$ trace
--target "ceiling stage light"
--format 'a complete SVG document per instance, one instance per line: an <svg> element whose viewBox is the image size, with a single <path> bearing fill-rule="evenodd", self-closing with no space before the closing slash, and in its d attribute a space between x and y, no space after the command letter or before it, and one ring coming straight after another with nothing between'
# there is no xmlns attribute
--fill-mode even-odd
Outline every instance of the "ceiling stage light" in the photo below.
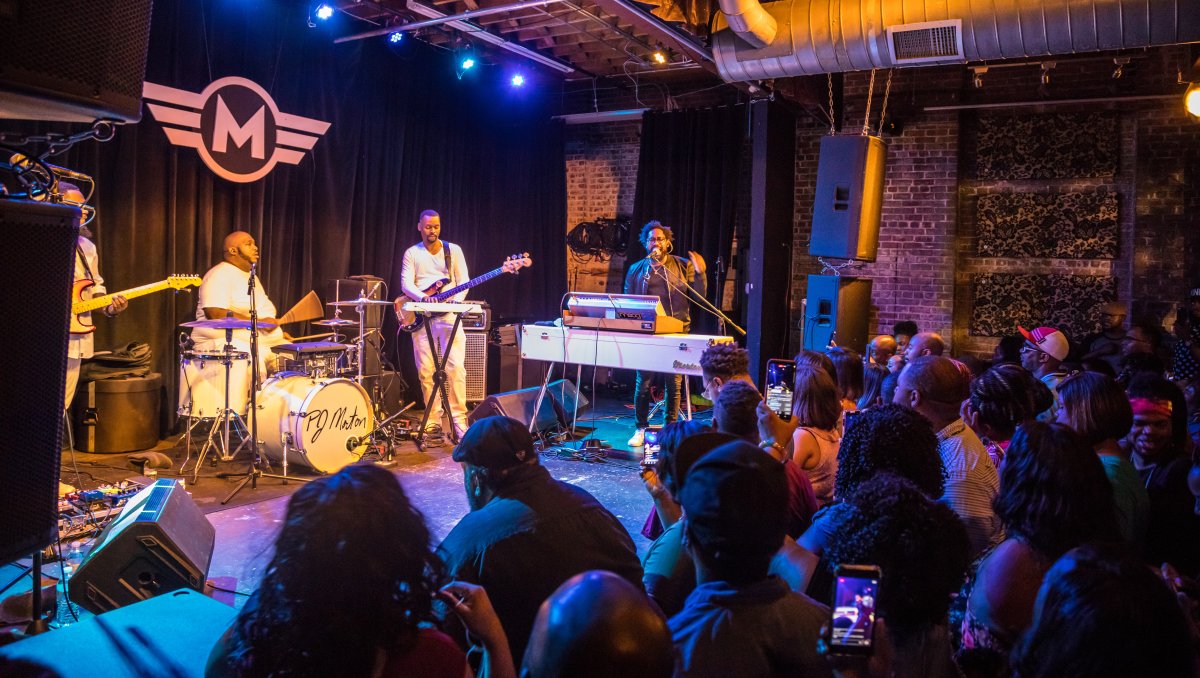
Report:
<svg viewBox="0 0 1200 678"><path fill-rule="evenodd" d="M522 87L525 83L525 77L521 74L514 74L511 79L511 85L514 87Z"/></svg>
<svg viewBox="0 0 1200 678"><path fill-rule="evenodd" d="M404 35L402 31L398 31L391 33L388 37L388 42L392 44L396 44L402 42Z"/></svg>
<svg viewBox="0 0 1200 678"><path fill-rule="evenodd" d="M1187 88L1184 101L1186 110L1191 116L1200 118L1200 85L1192 83Z"/></svg>
<svg viewBox="0 0 1200 678"><path fill-rule="evenodd" d="M335 10L331 5L323 3L318 5L314 12L316 17L321 20L329 20L333 15Z"/></svg>

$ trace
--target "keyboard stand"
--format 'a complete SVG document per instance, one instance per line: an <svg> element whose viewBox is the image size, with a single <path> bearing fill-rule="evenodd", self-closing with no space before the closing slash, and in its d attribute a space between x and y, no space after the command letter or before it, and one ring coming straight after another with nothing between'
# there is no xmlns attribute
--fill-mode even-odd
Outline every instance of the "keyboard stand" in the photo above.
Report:
<svg viewBox="0 0 1200 678"><path fill-rule="evenodd" d="M440 396L444 415L450 420L449 438L456 446L460 441L456 432L454 417L449 402L446 367L451 346L456 338L461 326L462 312L453 312L455 320L444 352L440 352L432 330L431 314L426 314L426 321L423 328L428 339L429 349L434 360L433 385L414 441L419 451L425 452L426 428L433 405Z"/></svg>

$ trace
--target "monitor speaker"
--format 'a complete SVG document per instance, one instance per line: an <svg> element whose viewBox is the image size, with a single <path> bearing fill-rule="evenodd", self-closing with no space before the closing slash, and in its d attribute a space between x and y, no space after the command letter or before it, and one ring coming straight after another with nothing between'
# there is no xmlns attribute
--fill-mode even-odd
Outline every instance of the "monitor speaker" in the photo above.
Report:
<svg viewBox="0 0 1200 678"><path fill-rule="evenodd" d="M89 611L97 614L182 588L203 589L215 544L215 529L186 491L174 479L160 479L130 499L119 516L100 533L94 546L69 582L69 596L72 601Z"/></svg>
<svg viewBox="0 0 1200 678"><path fill-rule="evenodd" d="M810 275L808 279L808 287L803 334L803 348L823 352L832 343L864 353L866 348L872 284L869 279L834 276Z"/></svg>
<svg viewBox="0 0 1200 678"><path fill-rule="evenodd" d="M571 425L577 414L581 415L589 407L590 403L586 396L579 393L574 383L566 379L561 379L551 383L547 387L547 393L553 399L560 418L567 426Z"/></svg>
<svg viewBox="0 0 1200 678"><path fill-rule="evenodd" d="M42 203L0 199L0 286L12 299L21 299L21 323L36 329L38 340L26 341L16 332L4 333L0 339L0 354L20 357L6 366L0 391L0 471L0 565L49 546L57 538L57 498L64 403L71 286L80 212L77 208Z"/></svg>
<svg viewBox="0 0 1200 678"><path fill-rule="evenodd" d="M533 431L538 432L548 431L559 427L560 421L555 401L548 388L534 419L534 413L541 386L522 389L488 396L468 414L468 421L471 425L477 420L490 416L506 416L519 420L527 426L534 420Z"/></svg>
<svg viewBox="0 0 1200 678"><path fill-rule="evenodd" d="M152 0L0 0L0 111L0 117L10 118L88 122L101 118L133 123L140 120L142 95L152 12Z"/></svg>
<svg viewBox="0 0 1200 678"><path fill-rule="evenodd" d="M886 145L879 137L855 136L825 136L821 141L814 201L812 231L809 247L810 255L874 262L877 254L884 186Z"/></svg>

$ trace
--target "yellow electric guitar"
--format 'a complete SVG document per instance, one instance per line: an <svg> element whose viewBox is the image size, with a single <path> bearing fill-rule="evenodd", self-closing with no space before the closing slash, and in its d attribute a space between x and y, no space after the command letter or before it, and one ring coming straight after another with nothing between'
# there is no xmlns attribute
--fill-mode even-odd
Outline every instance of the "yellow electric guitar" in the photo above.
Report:
<svg viewBox="0 0 1200 678"><path fill-rule="evenodd" d="M521 268L528 267L533 263L527 252L520 254L515 254L508 257L501 266L495 269L450 289L444 288L452 282L447 277L431 285L424 290L427 297L431 297L433 302L445 302L460 292L474 287L504 273L516 274ZM395 300L395 312L400 325L400 329L409 333L415 332L424 325L425 316L402 310L403 304L408 301L421 301L402 295Z"/></svg>
<svg viewBox="0 0 1200 678"><path fill-rule="evenodd" d="M202 279L197 275L173 275L164 280L93 298L85 298L86 291L94 285L94 281L84 278L75 281L72 290L72 302L70 328L71 334L85 334L95 332L95 327L84 320L81 316L86 313L104 308L111 304L114 297L120 296L131 299L168 289L178 290L201 285Z"/></svg>

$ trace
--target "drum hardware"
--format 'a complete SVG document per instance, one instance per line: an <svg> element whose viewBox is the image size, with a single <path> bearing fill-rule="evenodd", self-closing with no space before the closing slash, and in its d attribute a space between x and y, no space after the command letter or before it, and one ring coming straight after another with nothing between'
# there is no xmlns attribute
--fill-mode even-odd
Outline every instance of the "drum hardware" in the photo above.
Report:
<svg viewBox="0 0 1200 678"><path fill-rule="evenodd" d="M336 302L327 302L328 305L336 308L335 317L342 307L353 307L358 315L358 336L355 344L357 351L355 355L356 371L355 381L361 383L363 379L363 370L365 350L366 334L365 322L366 318L366 307L373 305L383 305L392 306L394 302L383 300L367 299L367 291L364 287L356 299Z"/></svg>
<svg viewBox="0 0 1200 678"><path fill-rule="evenodd" d="M185 351L180 354L181 370L188 388L188 411L189 425L185 435L186 456L180 468L182 474L191 456L191 441L194 430L207 418L203 407L199 417L193 416L197 398L202 392L198 392L187 377L188 362L199 361L200 367L197 377L202 376L205 361L212 360L224 366L224 383L222 407L214 412L206 440L199 453L193 472L193 483L198 482L199 470L210 451L217 451L220 461L230 461L240 452L248 439L246 426L239 412L231 407L231 383L233 379L233 362L250 359L249 353L238 351L232 343L232 333L235 328L228 322L224 327L226 334L226 344L220 352ZM230 453L230 438L231 426L235 431L240 425L241 444ZM183 324L190 327L197 327L201 321ZM222 431L221 438L214 440L215 434L218 429Z"/></svg>
<svg viewBox="0 0 1200 678"><path fill-rule="evenodd" d="M380 422L377 426L362 437L350 436L346 442L347 449L352 452L366 442L370 448L376 445L381 441L376 440L376 433L385 432L390 424L410 409L417 403L408 403L398 411ZM391 460L391 448L389 445L387 459ZM388 436L383 439L388 440Z"/></svg>
<svg viewBox="0 0 1200 678"><path fill-rule="evenodd" d="M259 352L258 347L258 333L259 327L257 311L255 283L256 279L256 262L252 262L248 282L250 337L251 371L252 380L250 394L249 411L252 415L250 424L252 445L252 453L250 465L242 479L220 504L225 505L235 497L247 484L256 490L258 478L263 477L276 478L287 481L287 476L265 473L261 469L262 460L260 450L261 441L258 435L258 418L257 404ZM269 324L263 327L274 327Z"/></svg>

